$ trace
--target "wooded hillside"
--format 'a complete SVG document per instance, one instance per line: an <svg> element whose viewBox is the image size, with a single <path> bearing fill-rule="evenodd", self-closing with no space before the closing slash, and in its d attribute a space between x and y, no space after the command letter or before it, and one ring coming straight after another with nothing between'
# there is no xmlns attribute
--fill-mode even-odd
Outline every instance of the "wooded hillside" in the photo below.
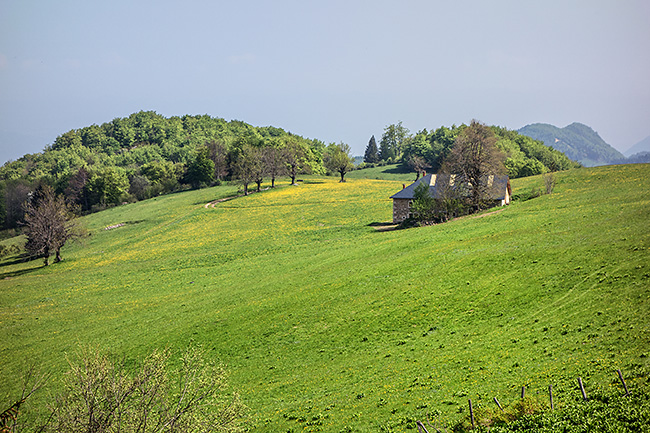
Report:
<svg viewBox="0 0 650 433"><path fill-rule="evenodd" d="M244 185L244 191L248 191L248 184L261 184L263 178L270 179L273 186L275 177L290 176L293 182L299 173L321 174L338 171L323 163L336 146L327 147L321 140L305 138L272 126L256 127L238 120L228 121L206 115L187 115L167 118L152 111L142 111L123 118L116 118L109 122L71 130L60 135L43 152L26 155L0 168L0 219L4 228L16 228L23 219L23 202L41 184L51 185L56 193L64 195L68 203L83 212L92 212L112 205L140 200L175 191L220 183L224 180L237 180ZM378 164L401 163L405 169L419 172L424 169L437 171L442 161L450 152L456 138L466 125L439 128L430 132L424 129L413 135L400 123L386 127L378 148L373 137L366 151L364 168ZM563 154L544 145L540 142L501 127L491 126L498 139L497 146L506 154L505 165L511 178L520 177L567 169L577 165Z"/></svg>
<svg viewBox="0 0 650 433"><path fill-rule="evenodd" d="M97 210L112 204L143 199L185 188L209 184L241 174L236 172L238 162L253 155L252 149L270 148L283 150L291 155L293 168L298 172L323 173L322 156L326 146L323 142L304 138L275 127L256 127L238 120L229 121L205 115L174 117L167 118L152 111L142 111L125 118L118 118L106 123L71 130L62 134L41 153L28 154L0 168L0 191L4 196L0 214L7 228L15 227L21 216L21 207L27 196L40 183L50 184L59 193L64 194L69 203L78 205L83 211Z"/></svg>

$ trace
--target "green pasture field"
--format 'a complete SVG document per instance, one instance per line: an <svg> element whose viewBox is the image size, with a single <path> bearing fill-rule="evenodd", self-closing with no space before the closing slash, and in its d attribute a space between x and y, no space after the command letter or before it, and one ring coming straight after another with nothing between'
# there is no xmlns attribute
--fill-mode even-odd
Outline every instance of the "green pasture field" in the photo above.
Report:
<svg viewBox="0 0 650 433"><path fill-rule="evenodd" d="M543 398L552 383L557 410L578 396L576 378L581 375L588 393L619 386L615 370L622 369L630 388L648 390L650 335L650 165L627 165L580 169L559 173L554 193L441 225L403 230L382 230L392 217L390 196L401 188L403 180L349 179L339 184L336 177L305 177L301 185L282 187L204 208L206 202L236 193L236 187L224 186L164 196L114 208L81 219L92 236L63 250L64 262L44 268L41 260L23 263L10 256L0 263L0 402L10 402L20 391L20 373L33 361L57 375L66 370L66 358L80 345L99 345L131 363L157 348L183 349L189 344L199 344L229 369L231 382L250 409L249 429L262 432L299 431L403 431L428 416L448 426L466 415L470 397L477 408L491 406L495 396L505 407L518 399L522 385L530 395ZM542 176L511 180L515 194L545 185ZM32 399L32 411L51 398L45 390ZM48 389L55 391L59 381L53 378Z"/></svg>

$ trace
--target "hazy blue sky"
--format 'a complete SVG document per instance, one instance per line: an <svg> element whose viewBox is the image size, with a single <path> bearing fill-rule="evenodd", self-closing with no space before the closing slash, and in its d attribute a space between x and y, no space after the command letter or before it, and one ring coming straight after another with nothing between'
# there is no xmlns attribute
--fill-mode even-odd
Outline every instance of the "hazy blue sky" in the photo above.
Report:
<svg viewBox="0 0 650 433"><path fill-rule="evenodd" d="M376 1L192 1L68 1L0 0L0 162L41 150L63 132L129 115L140 110L153 110L165 116L195 114L242 120L257 126L273 125L310 138L351 144L355 154L361 154L372 134L379 139L386 125L400 121L412 131L468 122L472 119L516 129L530 123L544 122L562 127L577 120L592 127L610 144L622 151L650 135L650 1Z"/></svg>

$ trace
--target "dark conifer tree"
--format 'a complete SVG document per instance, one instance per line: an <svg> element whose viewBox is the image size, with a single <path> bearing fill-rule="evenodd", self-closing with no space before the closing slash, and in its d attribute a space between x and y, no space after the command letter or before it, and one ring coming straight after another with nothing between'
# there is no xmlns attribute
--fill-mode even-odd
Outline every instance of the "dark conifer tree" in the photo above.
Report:
<svg viewBox="0 0 650 433"><path fill-rule="evenodd" d="M374 134L370 139L365 151L364 162L369 163L375 163L379 162L378 148L376 142Z"/></svg>

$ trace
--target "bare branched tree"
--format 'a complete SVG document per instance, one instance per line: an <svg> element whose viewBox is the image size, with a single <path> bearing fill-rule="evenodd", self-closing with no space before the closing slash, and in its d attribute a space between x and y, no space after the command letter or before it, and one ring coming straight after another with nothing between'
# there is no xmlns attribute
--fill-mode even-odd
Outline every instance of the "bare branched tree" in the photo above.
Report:
<svg viewBox="0 0 650 433"><path fill-rule="evenodd" d="M256 180L256 177L258 160L255 155L255 149L249 145L242 146L242 148L233 165L234 176L241 182L244 188L244 195L248 195L248 185Z"/></svg>
<svg viewBox="0 0 650 433"><path fill-rule="evenodd" d="M307 164L307 158L305 149L294 139L287 143L284 149L284 153L287 173L291 178L292 185L295 185L296 176L302 172L308 172L310 168Z"/></svg>
<svg viewBox="0 0 650 433"><path fill-rule="evenodd" d="M428 164L425 159L419 156L415 155L411 155L407 160L407 164L412 170L416 172L416 182L422 174L422 176L424 175L427 168L431 168L431 165Z"/></svg>
<svg viewBox="0 0 650 433"><path fill-rule="evenodd" d="M457 182L463 182L467 184L469 189L469 200L474 209L480 209L486 201L489 187L486 181L487 176L505 173L504 161L506 156L496 147L496 137L489 127L473 119L471 124L459 134L450 153L443 164L441 172L451 174L456 174L458 178Z"/></svg>
<svg viewBox="0 0 650 433"><path fill-rule="evenodd" d="M271 188L275 188L275 182L276 178L285 175L287 172L286 159L286 152L275 147L266 147L263 151L264 166L269 177L271 177Z"/></svg>
<svg viewBox="0 0 650 433"><path fill-rule="evenodd" d="M24 221L27 237L27 242L25 247L32 256L43 258L45 266L49 265L49 256L55 253L55 263L62 260L60 251L68 240L80 236L80 232L74 222L74 215L66 204L62 196L56 194L50 185L43 185L32 195L24 205L25 213Z"/></svg>
<svg viewBox="0 0 650 433"><path fill-rule="evenodd" d="M219 140L214 140L206 144L206 146L208 149L208 157L213 161L214 165L214 176L215 180L219 181L223 179L228 173L228 150L226 146L223 141Z"/></svg>
<svg viewBox="0 0 650 433"><path fill-rule="evenodd" d="M23 376L23 383L21 396L7 409L0 413L0 432L5 433L12 433L18 431L20 426L18 419L21 407L27 400L30 397L47 383L49 379L49 375L43 374L34 366L31 366Z"/></svg>
<svg viewBox="0 0 650 433"><path fill-rule="evenodd" d="M256 147L252 149L251 168L253 172L253 179L257 186L256 191L259 192L261 191L261 185L265 176L267 175L267 166L265 165L264 150L265 149Z"/></svg>
<svg viewBox="0 0 650 433"><path fill-rule="evenodd" d="M556 183L555 175L551 172L544 174L544 176L545 190L546 194L552 194Z"/></svg>

